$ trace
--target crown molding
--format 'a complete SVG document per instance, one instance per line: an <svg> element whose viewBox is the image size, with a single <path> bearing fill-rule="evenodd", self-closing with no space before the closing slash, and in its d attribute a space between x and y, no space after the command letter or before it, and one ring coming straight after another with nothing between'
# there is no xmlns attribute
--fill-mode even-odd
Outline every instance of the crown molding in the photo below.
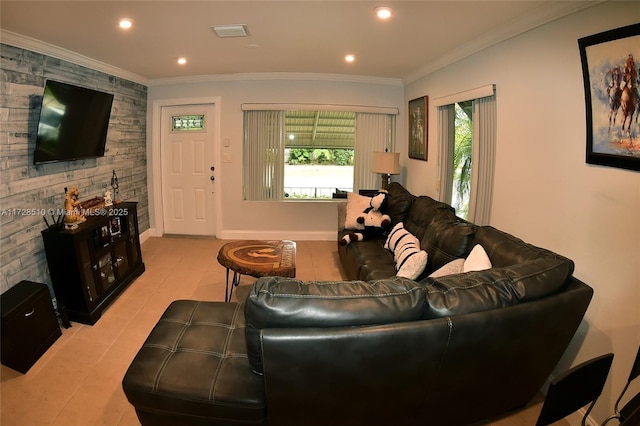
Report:
<svg viewBox="0 0 640 426"><path fill-rule="evenodd" d="M0 28L0 42L9 45L53 57L111 75L148 86L149 80L143 77L114 66L96 60L77 53L39 40L6 30Z"/></svg>
<svg viewBox="0 0 640 426"><path fill-rule="evenodd" d="M206 75L160 79L149 79L114 66L96 60L77 53L39 40L6 30L0 28L0 39L2 43L60 59L79 65L148 86L165 86L170 85L228 81L272 81L276 80L301 81L325 81L383 85L403 87L402 79L336 74L306 73L255 73L221 74Z"/></svg>
<svg viewBox="0 0 640 426"><path fill-rule="evenodd" d="M610 0L587 0L589 1L566 2L562 1L546 3L535 12L529 14L499 28L483 37L478 38L473 42L465 44L440 59L429 64L418 71L407 76L402 79L404 86L412 83L438 70L495 45L546 24L561 18L608 1Z"/></svg>
<svg viewBox="0 0 640 426"><path fill-rule="evenodd" d="M279 80L284 81L311 81L316 82L320 81L343 82L367 84L372 84L403 87L402 79L338 74L306 73L271 72L273 73L249 73L227 74L218 74L194 76L159 79L154 79L149 81L149 86L161 86L185 84L230 81L275 81Z"/></svg>

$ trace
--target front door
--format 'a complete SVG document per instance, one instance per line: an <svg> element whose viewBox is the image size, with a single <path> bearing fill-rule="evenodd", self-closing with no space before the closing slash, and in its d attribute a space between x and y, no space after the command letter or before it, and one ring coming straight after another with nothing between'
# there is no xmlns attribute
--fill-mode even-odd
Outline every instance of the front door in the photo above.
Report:
<svg viewBox="0 0 640 426"><path fill-rule="evenodd" d="M169 106L161 108L161 154L164 230L166 234L205 236L215 236L215 225L214 192L215 186L214 151L213 104L201 105Z"/></svg>

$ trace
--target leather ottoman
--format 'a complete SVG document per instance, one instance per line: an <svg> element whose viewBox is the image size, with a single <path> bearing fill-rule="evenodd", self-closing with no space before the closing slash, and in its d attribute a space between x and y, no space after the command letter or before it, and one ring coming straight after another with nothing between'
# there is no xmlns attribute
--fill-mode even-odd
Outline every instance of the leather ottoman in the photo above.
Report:
<svg viewBox="0 0 640 426"><path fill-rule="evenodd" d="M252 372L247 357L245 334L244 303L205 302L180 300L172 303L167 309L132 362L123 380L123 389L129 401L134 407L142 425L260 425L266 422L263 381L262 377Z"/></svg>

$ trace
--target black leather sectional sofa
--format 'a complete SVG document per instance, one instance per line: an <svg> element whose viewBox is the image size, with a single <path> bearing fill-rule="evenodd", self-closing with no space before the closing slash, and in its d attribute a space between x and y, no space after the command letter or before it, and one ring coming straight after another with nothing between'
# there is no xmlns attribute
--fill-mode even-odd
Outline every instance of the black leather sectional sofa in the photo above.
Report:
<svg viewBox="0 0 640 426"><path fill-rule="evenodd" d="M534 397L557 364L577 330L592 297L592 289L572 276L573 261L552 252L526 243L492 227L477 226L457 218L452 208L427 197L416 197L397 184L391 184L387 209L394 223L402 221L429 254L425 272L416 280L396 277L393 256L383 248L384 239L359 241L338 248L348 281L309 282L277 277L258 279L244 303L177 301L170 305L131 364L123 380L123 388L143 425L426 425L431 424L466 425L521 407ZM492 268L432 278L429 274L455 258L465 258L476 244L482 245L491 260ZM338 230L339 239L347 231Z"/></svg>

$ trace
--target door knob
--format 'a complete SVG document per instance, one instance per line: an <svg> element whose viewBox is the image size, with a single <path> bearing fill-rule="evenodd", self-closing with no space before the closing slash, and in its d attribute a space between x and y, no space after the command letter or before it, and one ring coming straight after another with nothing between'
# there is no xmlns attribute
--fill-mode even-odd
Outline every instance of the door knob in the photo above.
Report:
<svg viewBox="0 0 640 426"><path fill-rule="evenodd" d="M216 179L214 178L216 177L212 176L210 177L211 181L214 181Z"/></svg>
<svg viewBox="0 0 640 426"><path fill-rule="evenodd" d="M214 165L213 167L212 165L210 168L211 171L214 171L215 169Z"/></svg>

